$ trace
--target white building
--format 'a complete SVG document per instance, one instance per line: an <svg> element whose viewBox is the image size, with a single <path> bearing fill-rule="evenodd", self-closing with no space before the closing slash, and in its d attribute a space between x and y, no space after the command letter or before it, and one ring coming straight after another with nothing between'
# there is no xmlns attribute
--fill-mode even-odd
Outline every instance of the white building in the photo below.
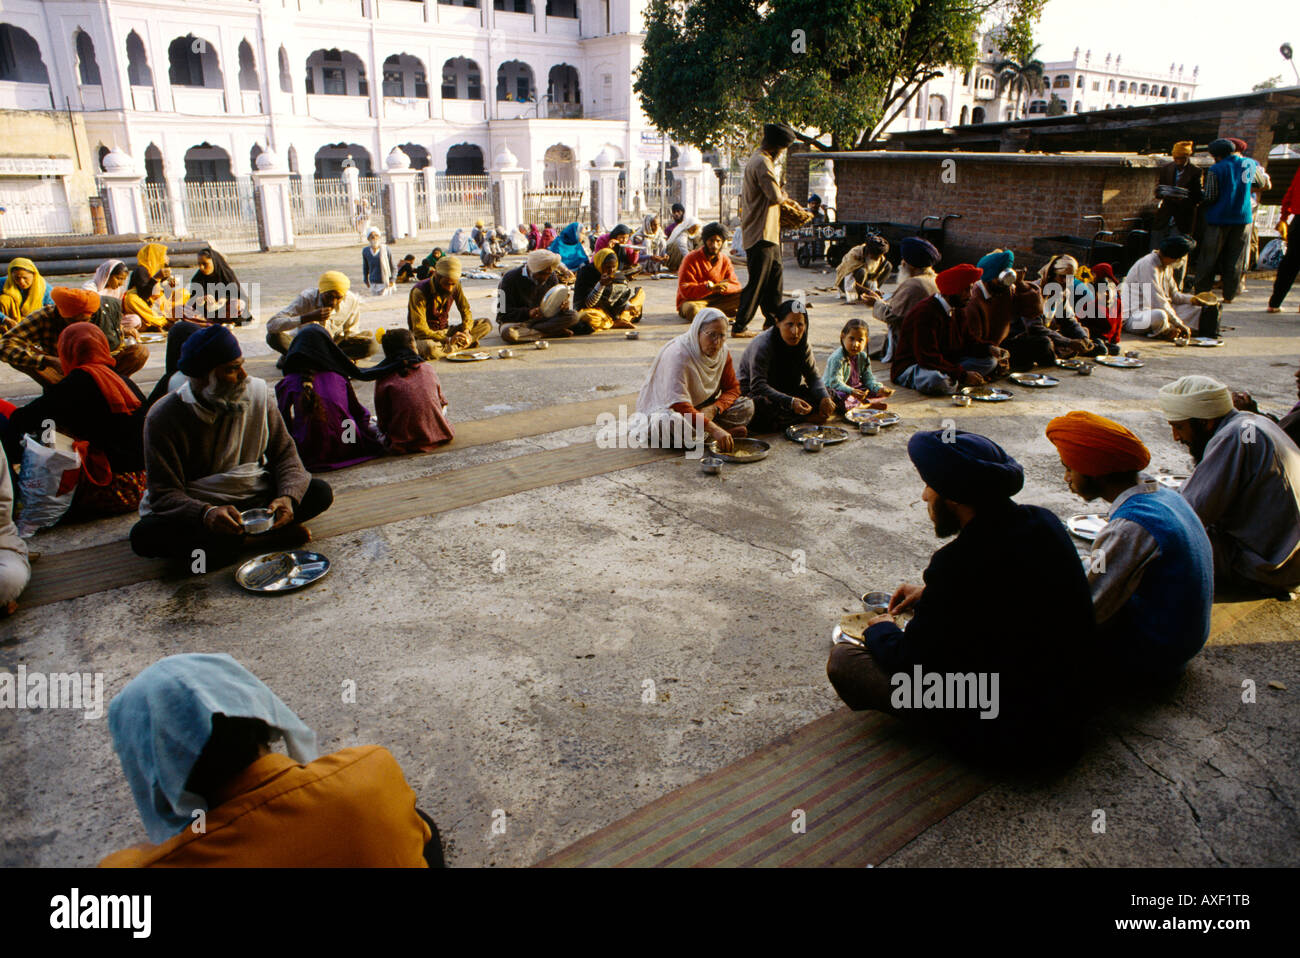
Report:
<svg viewBox="0 0 1300 958"><path fill-rule="evenodd" d="M243 180L254 170L257 154L269 148L302 177L336 178L349 154L364 175L379 171L392 148L400 146L416 168L451 174L481 174L507 146L527 172L528 187L585 183L591 160L604 150L623 170L629 197L658 164L665 148L631 91L643 39L642 0L149 0L0 0L0 108L80 111L96 158L121 149L147 172L148 181L178 197L186 183Z"/></svg>
<svg viewBox="0 0 1300 958"><path fill-rule="evenodd" d="M1019 117L1046 115L1053 93L1063 102L1065 112L1079 112L1187 101L1194 98L1200 70L1171 63L1167 71L1136 71L1123 64L1122 55L1093 56L1091 49L1082 53L1076 48L1071 60L1044 63L1043 88L1036 92L1025 91L1019 102ZM890 133L1017 119L1016 97L994 68L1003 57L998 48L994 30L983 35L976 64L971 71L956 66L945 69L944 75L926 83L904 112L885 127Z"/></svg>

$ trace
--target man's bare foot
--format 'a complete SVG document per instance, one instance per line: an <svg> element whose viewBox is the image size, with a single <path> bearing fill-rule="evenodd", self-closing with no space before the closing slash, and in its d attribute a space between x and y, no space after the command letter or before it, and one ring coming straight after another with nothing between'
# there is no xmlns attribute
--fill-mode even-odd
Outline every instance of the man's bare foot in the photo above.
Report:
<svg viewBox="0 0 1300 958"><path fill-rule="evenodd" d="M1281 308L1269 306L1266 308L1266 312L1272 314L1281 313Z"/></svg>
<svg viewBox="0 0 1300 958"><path fill-rule="evenodd" d="M18 609L18 604L14 599L0 606L0 619L6 618L15 614Z"/></svg>
<svg viewBox="0 0 1300 958"><path fill-rule="evenodd" d="M758 331L749 329L738 331L733 331L731 337L735 339L752 338L758 335Z"/></svg>

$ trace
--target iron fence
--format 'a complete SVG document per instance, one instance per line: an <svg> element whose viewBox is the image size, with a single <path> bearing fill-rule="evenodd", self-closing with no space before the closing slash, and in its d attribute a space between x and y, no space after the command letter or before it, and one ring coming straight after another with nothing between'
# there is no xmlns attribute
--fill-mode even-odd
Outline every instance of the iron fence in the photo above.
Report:
<svg viewBox="0 0 1300 958"><path fill-rule="evenodd" d="M439 173L435 175L435 197L440 219L443 226L467 225L477 219L483 219L486 225L495 225L488 175L451 175Z"/></svg>
<svg viewBox="0 0 1300 958"><path fill-rule="evenodd" d="M187 229L192 236L203 238L221 246L225 252L251 252L260 249L252 181L249 177L230 181L185 182L183 186L182 207Z"/></svg>
<svg viewBox="0 0 1300 958"><path fill-rule="evenodd" d="M145 211L147 232L152 235L172 235L174 230L174 220L170 198L165 183L145 182L143 188L143 200Z"/></svg>
<svg viewBox="0 0 1300 958"><path fill-rule="evenodd" d="M576 186L556 185L533 191L524 191L524 217L527 224L550 222L558 229L573 221L587 222L588 201L585 190Z"/></svg>

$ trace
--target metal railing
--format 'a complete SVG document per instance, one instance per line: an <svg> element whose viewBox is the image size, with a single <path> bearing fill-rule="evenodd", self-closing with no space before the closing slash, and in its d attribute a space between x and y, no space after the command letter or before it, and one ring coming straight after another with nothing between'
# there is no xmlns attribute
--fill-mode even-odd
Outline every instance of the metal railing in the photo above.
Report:
<svg viewBox="0 0 1300 958"><path fill-rule="evenodd" d="M415 190L417 231L432 230L434 226L429 199L428 181L422 171L415 179Z"/></svg>
<svg viewBox="0 0 1300 958"><path fill-rule="evenodd" d="M442 225L467 225L477 219L483 219L487 225L494 225L489 180L488 175L452 175L440 173L435 175L436 201Z"/></svg>
<svg viewBox="0 0 1300 958"><path fill-rule="evenodd" d="M290 202L295 236L317 236L353 232L356 228L354 222L357 212L342 180L337 178L290 177Z"/></svg>
<svg viewBox="0 0 1300 958"><path fill-rule="evenodd" d="M231 181L186 182L183 186L182 207L187 228L191 235L219 244L225 252L252 252L260 249L252 181L249 177Z"/></svg>
<svg viewBox="0 0 1300 958"><path fill-rule="evenodd" d="M575 186L555 185L545 187L540 190L524 192L524 217L527 224L535 223L539 225L549 221L558 229L570 222L587 222L587 212L588 204L586 190Z"/></svg>
<svg viewBox="0 0 1300 958"><path fill-rule="evenodd" d="M145 182L143 186L143 198L146 220L146 229L152 235L172 235L174 228L174 222L171 202L165 183Z"/></svg>

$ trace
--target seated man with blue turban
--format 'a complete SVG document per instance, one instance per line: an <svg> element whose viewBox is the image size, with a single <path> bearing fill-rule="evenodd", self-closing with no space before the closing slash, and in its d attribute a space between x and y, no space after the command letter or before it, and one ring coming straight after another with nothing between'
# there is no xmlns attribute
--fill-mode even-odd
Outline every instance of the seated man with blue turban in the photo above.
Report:
<svg viewBox="0 0 1300 958"><path fill-rule="evenodd" d="M300 524L328 509L334 499L329 485L307 473L266 381L246 375L238 341L225 325L212 325L190 335L180 350L179 367L187 382L164 396L150 411L143 428L147 487L140 504L141 520L131 529L131 545L138 556L183 558L197 573L229 563L249 537L245 535L240 511L260 506L273 512L272 531L259 536L256 543L281 548L310 541L310 533Z"/></svg>
<svg viewBox="0 0 1300 958"><path fill-rule="evenodd" d="M827 667L832 686L851 709L887 711L931 730L960 747L990 758L1031 758L1068 744L1082 709L1079 659L1088 655L1094 641L1094 615L1088 584L1078 553L1060 520L1043 508L1015 503L1011 497L1023 487L1023 468L998 445L979 435L951 428L914 434L907 451L925 486L923 494L936 535L957 537L934 553L921 585L901 584L893 594L887 612L872 619L861 643L851 641L834 646ZM894 621L904 611L914 614L905 632Z"/></svg>
<svg viewBox="0 0 1300 958"><path fill-rule="evenodd" d="M161 658L132 679L108 706L108 726L126 779L150 841L110 854L100 867L420 867L443 865L440 839L432 821L416 808L416 796L391 752L378 745L351 747L318 758L316 734L264 683L227 654L184 654ZM283 739L288 755L272 750L272 743Z"/></svg>

